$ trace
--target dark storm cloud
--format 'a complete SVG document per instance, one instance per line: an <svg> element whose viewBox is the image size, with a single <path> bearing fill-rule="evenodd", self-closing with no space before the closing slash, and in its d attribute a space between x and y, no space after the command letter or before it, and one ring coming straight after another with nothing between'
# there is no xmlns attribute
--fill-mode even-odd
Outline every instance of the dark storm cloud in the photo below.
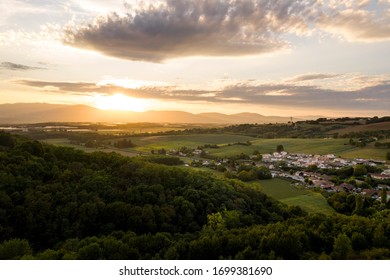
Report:
<svg viewBox="0 0 390 280"><path fill-rule="evenodd" d="M10 62L2 62L1 61L0 68L13 71L20 71L37 70L45 70L46 68L39 67L35 67L19 64L14 63Z"/></svg>

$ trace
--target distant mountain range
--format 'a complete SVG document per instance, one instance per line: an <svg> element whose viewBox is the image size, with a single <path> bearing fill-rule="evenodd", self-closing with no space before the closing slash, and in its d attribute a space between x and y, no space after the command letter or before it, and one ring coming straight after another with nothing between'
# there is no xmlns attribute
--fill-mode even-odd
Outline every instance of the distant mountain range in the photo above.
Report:
<svg viewBox="0 0 390 280"><path fill-rule="evenodd" d="M170 123L200 123L230 124L251 123L284 123L291 120L287 117L269 116L253 113L242 113L229 115L218 113L204 113L196 114L180 111L154 111L140 112L118 111L107 111L84 105L66 105L39 103L18 103L14 104L0 104L0 124L56 122L147 122ZM295 118L292 120L296 121L299 119Z"/></svg>

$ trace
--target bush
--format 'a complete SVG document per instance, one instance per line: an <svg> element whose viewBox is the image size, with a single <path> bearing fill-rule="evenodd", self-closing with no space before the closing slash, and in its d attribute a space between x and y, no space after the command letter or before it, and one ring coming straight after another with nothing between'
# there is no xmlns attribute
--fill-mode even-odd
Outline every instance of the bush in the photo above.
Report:
<svg viewBox="0 0 390 280"><path fill-rule="evenodd" d="M19 239L10 239L12 240L4 241L0 246L0 259L5 260L12 260L19 259L26 255L30 255L32 254L32 250L31 249L28 241Z"/></svg>

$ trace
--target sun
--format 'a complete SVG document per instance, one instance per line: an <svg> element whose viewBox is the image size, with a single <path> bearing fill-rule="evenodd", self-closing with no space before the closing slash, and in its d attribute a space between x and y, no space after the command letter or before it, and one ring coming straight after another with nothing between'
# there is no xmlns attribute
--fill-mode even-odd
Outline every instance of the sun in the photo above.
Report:
<svg viewBox="0 0 390 280"><path fill-rule="evenodd" d="M120 93L109 96L96 96L94 99L95 107L104 110L109 110L128 111L143 112L147 109L148 105L148 101L145 99L134 98L126 96Z"/></svg>

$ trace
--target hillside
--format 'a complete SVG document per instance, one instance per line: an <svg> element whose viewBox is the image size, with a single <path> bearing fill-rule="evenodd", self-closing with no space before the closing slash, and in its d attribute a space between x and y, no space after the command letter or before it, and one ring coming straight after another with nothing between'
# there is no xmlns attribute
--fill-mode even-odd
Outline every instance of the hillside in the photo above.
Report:
<svg viewBox="0 0 390 280"><path fill-rule="evenodd" d="M288 122L291 118L266 116L253 113L244 113L229 115L217 113L206 113L196 114L180 111L153 111L141 112L119 111L107 111L101 110L85 105L61 105L57 104L27 103L18 103L14 104L0 104L0 123L4 124L27 123L54 122L147 122L170 123L199 123L228 124L251 123L263 123Z"/></svg>
<svg viewBox="0 0 390 280"><path fill-rule="evenodd" d="M123 157L114 153L97 152L89 154L70 148L52 146L0 132L0 248L0 260L23 259L67 260L74 259L117 259L135 260L180 259L184 260L209 259L384 259L390 259L390 241L388 233L390 228L389 210L383 210L370 217L317 214L308 214L298 207L283 205L239 181L218 178L204 172L152 163L147 159Z"/></svg>
<svg viewBox="0 0 390 280"><path fill-rule="evenodd" d="M330 131L330 133L339 133L340 136L345 135L352 132L368 132L373 131L390 130L390 121L385 122L375 123L369 124L365 124L352 126L340 129Z"/></svg>

